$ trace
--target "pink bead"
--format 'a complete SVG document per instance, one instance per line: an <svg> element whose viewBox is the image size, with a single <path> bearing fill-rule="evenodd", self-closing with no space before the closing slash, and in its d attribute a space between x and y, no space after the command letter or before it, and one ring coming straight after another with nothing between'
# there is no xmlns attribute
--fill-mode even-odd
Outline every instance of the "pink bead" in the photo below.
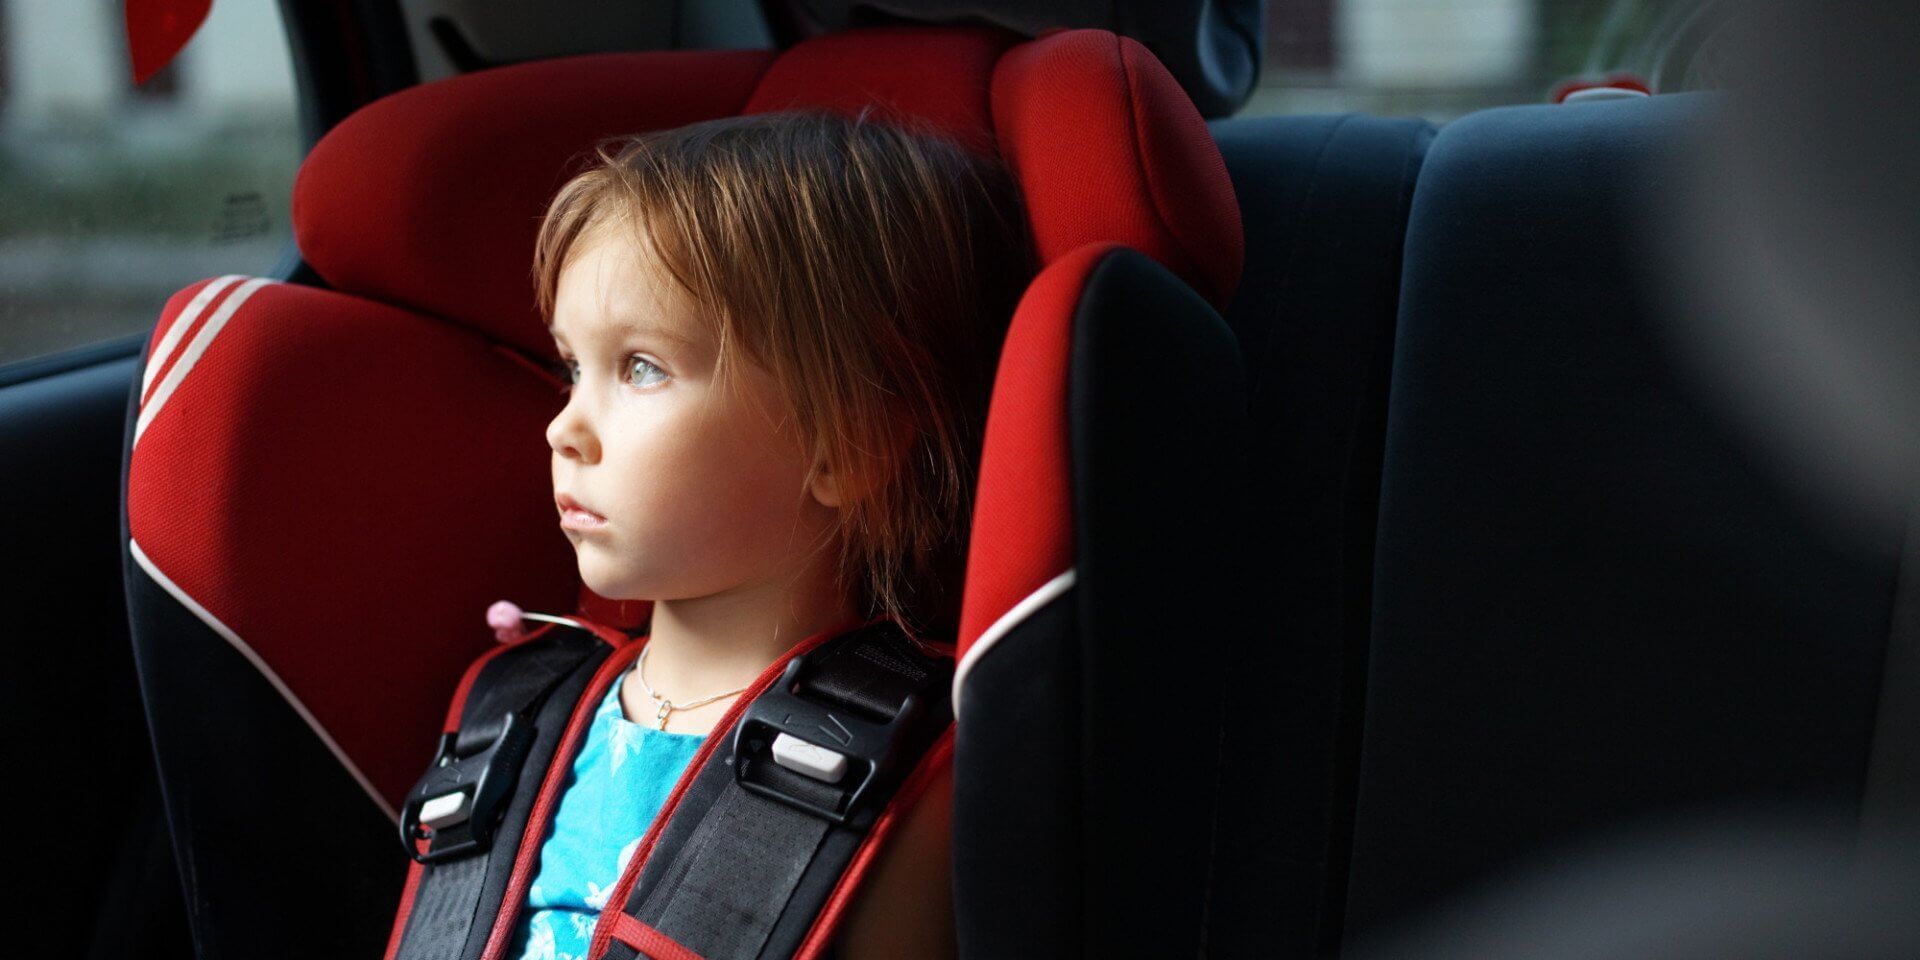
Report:
<svg viewBox="0 0 1920 960"><path fill-rule="evenodd" d="M522 616L523 610L511 601L499 600L488 607L486 614L487 624L492 627L499 642L508 643L522 638L525 634Z"/></svg>

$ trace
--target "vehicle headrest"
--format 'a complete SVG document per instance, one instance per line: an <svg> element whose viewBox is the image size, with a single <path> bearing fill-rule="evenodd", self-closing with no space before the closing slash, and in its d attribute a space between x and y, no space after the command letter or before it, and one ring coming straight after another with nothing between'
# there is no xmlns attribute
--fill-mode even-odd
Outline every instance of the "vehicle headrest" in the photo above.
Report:
<svg viewBox="0 0 1920 960"><path fill-rule="evenodd" d="M536 307L529 271L538 224L548 201L602 137L673 127L721 116L784 109L855 109L872 103L881 115L920 118L975 148L997 151L1013 171L1026 200L1041 265L1089 242L1121 242L1157 259L1223 310L1242 270L1242 234L1231 181L1204 121L1166 69L1138 42L1097 29L1062 30L1031 41L993 27L875 27L819 36L786 50L662 51L577 56L487 70L402 91L366 106L329 131L312 150L295 181L292 212L296 241L306 261L335 289L458 322L538 356L553 356Z"/></svg>
<svg viewBox="0 0 1920 960"><path fill-rule="evenodd" d="M989 23L1032 37L1060 27L1106 29L1140 42L1166 67L1205 117L1227 117L1244 104L1253 91L1262 64L1265 4L1260 0L956 0L762 0L783 41L887 22L908 22L920 24Z"/></svg>

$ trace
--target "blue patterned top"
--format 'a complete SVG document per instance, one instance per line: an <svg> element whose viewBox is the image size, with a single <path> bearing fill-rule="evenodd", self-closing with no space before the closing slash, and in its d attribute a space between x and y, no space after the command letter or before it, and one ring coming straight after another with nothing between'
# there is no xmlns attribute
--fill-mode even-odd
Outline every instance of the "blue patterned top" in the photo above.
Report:
<svg viewBox="0 0 1920 960"><path fill-rule="evenodd" d="M613 683L595 714L563 790L508 956L531 960L576 960L586 957L593 929L620 875L704 739L704 735L663 732L625 719L619 697L625 674Z"/></svg>

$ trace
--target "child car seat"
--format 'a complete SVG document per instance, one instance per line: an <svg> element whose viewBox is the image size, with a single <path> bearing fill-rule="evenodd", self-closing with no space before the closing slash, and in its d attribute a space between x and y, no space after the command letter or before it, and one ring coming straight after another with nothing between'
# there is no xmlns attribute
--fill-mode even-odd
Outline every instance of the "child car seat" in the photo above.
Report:
<svg viewBox="0 0 1920 960"><path fill-rule="evenodd" d="M400 889L395 812L429 756L449 691L491 640L478 614L498 596L628 631L644 623L646 604L608 602L581 589L567 542L553 532L542 427L560 403L525 268L540 213L577 155L597 138L746 112L821 107L917 117L1007 160L1025 196L1041 266L1008 331L987 425L954 679L955 901L966 955L1193 951L1201 924L1219 737L1217 652L1236 628L1232 570L1221 570L1240 501L1236 462L1246 407L1233 337L1217 313L1238 283L1242 237L1231 185L1200 115L1144 47L1101 30L1061 30L1030 41L997 29L875 27L816 37L787 50L676 51L583 56L490 70L405 91L372 104L328 133L304 163L292 199L301 252L331 290L234 275L197 282L170 298L154 331L130 413L125 504L129 603L142 684L200 955L332 956L377 945Z"/></svg>

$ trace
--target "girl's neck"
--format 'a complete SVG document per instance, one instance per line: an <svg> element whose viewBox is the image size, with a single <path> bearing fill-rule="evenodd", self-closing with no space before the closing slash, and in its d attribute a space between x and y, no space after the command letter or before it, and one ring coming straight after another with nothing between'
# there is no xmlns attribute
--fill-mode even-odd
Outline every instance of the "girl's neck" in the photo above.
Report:
<svg viewBox="0 0 1920 960"><path fill-rule="evenodd" d="M756 592L730 592L696 599L655 601L648 631L647 681L666 698L693 699L735 689L751 683L770 664L803 639L830 628L858 625L851 601L828 592L764 590Z"/></svg>

